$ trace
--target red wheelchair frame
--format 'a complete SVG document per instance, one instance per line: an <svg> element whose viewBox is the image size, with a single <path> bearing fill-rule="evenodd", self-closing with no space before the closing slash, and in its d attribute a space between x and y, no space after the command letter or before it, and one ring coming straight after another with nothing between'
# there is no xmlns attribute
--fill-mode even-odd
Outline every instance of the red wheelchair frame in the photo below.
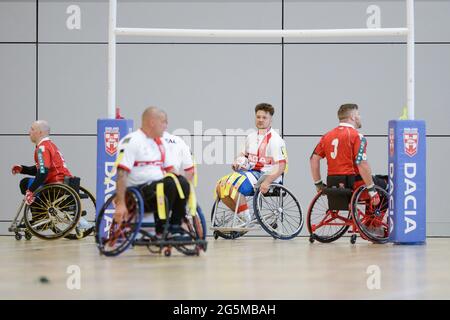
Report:
<svg viewBox="0 0 450 320"><path fill-rule="evenodd" d="M387 243L389 238L388 195L387 191L378 186L374 186L380 197L380 203L375 206L371 204L371 200L363 181L354 182L352 189L346 188L341 184L337 187L327 188L319 192L313 199L308 209L307 220L307 225L310 236L310 242L312 243L316 240L323 243L327 243L335 241L346 233L352 234L350 240L353 245L356 241L358 232L361 237L374 243ZM316 209L319 205L326 210L320 215L315 213ZM337 229L335 232L325 235L318 232ZM337 198L338 204L332 204ZM346 205L344 200L350 198ZM325 205L322 200L326 197ZM316 215L320 218L314 219ZM342 212L346 212L343 216Z"/></svg>

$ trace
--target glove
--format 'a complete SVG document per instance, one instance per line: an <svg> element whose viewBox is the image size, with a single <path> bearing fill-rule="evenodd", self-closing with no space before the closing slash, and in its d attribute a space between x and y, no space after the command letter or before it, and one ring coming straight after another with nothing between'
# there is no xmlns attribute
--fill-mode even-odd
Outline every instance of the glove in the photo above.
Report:
<svg viewBox="0 0 450 320"><path fill-rule="evenodd" d="M367 187L369 195L371 199L371 203L370 201L371 206L377 206L380 202L380 197L373 184L372 185Z"/></svg>
<svg viewBox="0 0 450 320"><path fill-rule="evenodd" d="M31 205L34 201L35 200L34 193L32 191L28 190L27 189L25 196L25 201L27 205Z"/></svg>
<svg viewBox="0 0 450 320"><path fill-rule="evenodd" d="M22 166L18 165L14 165L12 168L12 170L11 170L13 175L15 175L22 172Z"/></svg>
<svg viewBox="0 0 450 320"><path fill-rule="evenodd" d="M316 188L316 191L319 192L323 190L326 186L322 181L323 180L318 180L320 181L317 181L314 183Z"/></svg>

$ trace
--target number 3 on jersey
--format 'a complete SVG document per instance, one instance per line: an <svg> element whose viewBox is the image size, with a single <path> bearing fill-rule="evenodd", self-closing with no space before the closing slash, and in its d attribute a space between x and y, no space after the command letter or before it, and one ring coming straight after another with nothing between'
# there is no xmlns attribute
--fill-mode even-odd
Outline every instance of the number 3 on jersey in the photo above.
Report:
<svg viewBox="0 0 450 320"><path fill-rule="evenodd" d="M334 139L333 139L331 143L334 147L334 151L332 152L331 153L331 157L332 159L336 159L338 150L337 149L339 142L340 141L336 138Z"/></svg>

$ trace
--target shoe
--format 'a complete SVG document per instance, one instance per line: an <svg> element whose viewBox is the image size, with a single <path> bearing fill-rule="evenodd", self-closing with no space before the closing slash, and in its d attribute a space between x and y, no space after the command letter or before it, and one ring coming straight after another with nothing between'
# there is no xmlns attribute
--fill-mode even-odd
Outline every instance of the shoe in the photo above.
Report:
<svg viewBox="0 0 450 320"><path fill-rule="evenodd" d="M85 219L86 218L80 217L77 227L80 229L85 230L92 228L93 224L92 224Z"/></svg>
<svg viewBox="0 0 450 320"><path fill-rule="evenodd" d="M192 240L191 236L179 225L173 225L169 226L169 233L168 238L170 238L176 241L188 241Z"/></svg>

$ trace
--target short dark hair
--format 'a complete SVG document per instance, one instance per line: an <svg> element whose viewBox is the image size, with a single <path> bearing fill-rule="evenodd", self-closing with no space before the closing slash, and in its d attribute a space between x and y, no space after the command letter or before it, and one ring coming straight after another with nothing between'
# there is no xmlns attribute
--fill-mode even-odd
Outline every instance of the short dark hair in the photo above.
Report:
<svg viewBox="0 0 450 320"><path fill-rule="evenodd" d="M358 105L356 104L352 104L348 103L350 104L344 104L340 106L338 112L337 111L338 119L340 120L344 120L350 117L352 111L354 110L358 110Z"/></svg>
<svg viewBox="0 0 450 320"><path fill-rule="evenodd" d="M255 115L258 111L263 110L261 111L269 112L272 117L275 111L274 108L271 104L265 103L260 103L256 105L255 110Z"/></svg>

